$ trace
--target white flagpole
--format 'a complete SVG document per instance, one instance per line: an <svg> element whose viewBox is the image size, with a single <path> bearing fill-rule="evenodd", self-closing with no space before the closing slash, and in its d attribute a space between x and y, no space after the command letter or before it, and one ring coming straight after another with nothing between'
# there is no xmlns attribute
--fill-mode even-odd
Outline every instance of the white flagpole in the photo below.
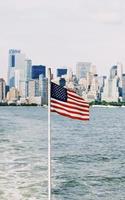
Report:
<svg viewBox="0 0 125 200"><path fill-rule="evenodd" d="M51 133L50 124L51 126L50 121L50 110L51 104L50 106L51 94L51 68L48 68L48 200L51 200Z"/></svg>

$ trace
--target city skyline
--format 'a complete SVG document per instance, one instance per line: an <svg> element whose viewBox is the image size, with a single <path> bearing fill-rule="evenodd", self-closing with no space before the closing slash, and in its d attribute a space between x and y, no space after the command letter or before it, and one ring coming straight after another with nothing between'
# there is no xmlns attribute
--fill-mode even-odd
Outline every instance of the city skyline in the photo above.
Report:
<svg viewBox="0 0 125 200"><path fill-rule="evenodd" d="M80 96L90 102L96 101L117 102L124 102L125 98L125 78L124 80L125 75L123 72L123 66L120 62L116 65L113 65L110 69L108 77L104 76L98 76L97 70L95 65L90 62L78 62L76 65L76 71L73 73L72 69L69 69L65 67L62 68L58 67L55 72L52 69L52 82L75 92ZM9 49L8 70L8 76L7 86L4 79L0 78L0 93L1 103L8 104L8 105L12 104L21 105L23 104L28 105L34 104L40 105L47 104L47 93L48 89L47 82L48 84L48 79L46 75L47 67L44 65L32 65L32 60L27 58L26 54L25 54L18 49Z"/></svg>
<svg viewBox="0 0 125 200"><path fill-rule="evenodd" d="M51 67L53 72L54 72L54 74L56 73L56 69L58 68L62 69L60 68L72 69L73 73L76 74L77 66L78 63L89 63L94 66L96 67L97 71L96 71L99 76L107 76L108 78L109 74L109 73L111 66L109 66L109 67L104 73L100 73L99 75L98 70L97 64L96 66L94 63L91 62L81 61L80 62L76 62L74 65L69 64L71 65L61 65L61 64L53 66L52 65L50 66L45 66L48 67L46 68ZM7 76L8 72L8 68L9 62L7 64L7 68L4 75L4 72L2 77L1 75L0 78L4 78L4 79L7 83L7 78L8 74ZM117 62L111 65L114 66L120 63L121 65L122 63L123 69L123 73L125 73L124 66L125 65L121 62ZM23 53L24 53L25 57L26 55L21 49L9 49L8 52L12 50L13 52L13 50L15 51L19 51ZM37 62L36 63L32 63L32 65L37 65L39 66L44 63L41 63L43 62L36 64ZM27 62L28 60L32 62L32 58L29 58L27 55L26 59ZM9 61L9 57L8 60L6 61Z"/></svg>
<svg viewBox="0 0 125 200"><path fill-rule="evenodd" d="M0 1L1 23L1 30L0 47L1 51L0 58L0 77L6 77L8 65L8 50L11 48L20 49L30 57L34 64L43 64L47 66L75 66L77 62L91 62L97 66L97 70L100 75L104 74L108 75L109 68L118 62L125 64L125 54L124 56L125 48L125 39L124 37L125 33L124 22L125 16L124 12L125 4L124 0L116 0L112 1L104 0L100 1L100 0L87 1L83 0L72 1L70 0L61 2L54 0L51 2L43 0L42 1L38 0L37 3L31 0L30 3L23 0L17 4L16 0L11 1L6 0L1 2Z"/></svg>

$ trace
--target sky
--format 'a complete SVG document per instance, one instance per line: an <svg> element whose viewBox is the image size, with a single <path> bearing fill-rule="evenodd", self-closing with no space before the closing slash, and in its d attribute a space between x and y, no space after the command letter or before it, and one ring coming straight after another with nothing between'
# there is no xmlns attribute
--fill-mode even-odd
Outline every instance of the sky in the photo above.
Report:
<svg viewBox="0 0 125 200"><path fill-rule="evenodd" d="M34 0L5 0L0 2L0 77L4 77L6 80L8 65L8 50L12 48L17 49L21 49L23 53L25 53L28 58L32 59L33 64L43 64L50 67L64 66L75 67L76 63L80 61L83 62L91 62L97 66L97 71L99 75L108 74L110 67L118 62L125 64L125 0Z"/></svg>

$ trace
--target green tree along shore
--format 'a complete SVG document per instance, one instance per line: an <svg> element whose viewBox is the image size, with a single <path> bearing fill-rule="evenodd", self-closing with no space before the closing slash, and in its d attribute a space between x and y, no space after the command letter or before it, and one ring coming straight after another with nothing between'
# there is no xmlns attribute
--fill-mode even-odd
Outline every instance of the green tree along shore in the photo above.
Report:
<svg viewBox="0 0 125 200"><path fill-rule="evenodd" d="M125 102L119 102L121 101L117 102L113 102L99 101L92 101L94 102L90 102L90 106L94 105L98 105L111 106L125 106Z"/></svg>
<svg viewBox="0 0 125 200"><path fill-rule="evenodd" d="M93 101L89 103L90 106L97 105L112 106L125 106L125 102L113 102L99 101ZM0 106L38 106L38 105L34 103L30 104L22 104L18 105L15 103L7 104L6 102L4 103L0 103Z"/></svg>
<svg viewBox="0 0 125 200"><path fill-rule="evenodd" d="M38 105L34 103L30 104L22 104L18 105L15 103L9 103L11 104L4 103L0 103L0 106L38 106Z"/></svg>

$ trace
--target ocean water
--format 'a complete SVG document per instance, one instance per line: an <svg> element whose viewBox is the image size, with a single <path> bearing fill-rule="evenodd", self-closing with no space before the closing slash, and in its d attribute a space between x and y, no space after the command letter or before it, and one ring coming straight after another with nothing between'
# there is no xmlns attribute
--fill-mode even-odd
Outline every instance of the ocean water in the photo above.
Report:
<svg viewBox="0 0 125 200"><path fill-rule="evenodd" d="M90 121L85 122L69 119L52 113L51 123L52 127L52 194L53 200L125 200L125 108L91 108L90 115ZM47 109L40 107L0 107L0 200L47 200Z"/></svg>

